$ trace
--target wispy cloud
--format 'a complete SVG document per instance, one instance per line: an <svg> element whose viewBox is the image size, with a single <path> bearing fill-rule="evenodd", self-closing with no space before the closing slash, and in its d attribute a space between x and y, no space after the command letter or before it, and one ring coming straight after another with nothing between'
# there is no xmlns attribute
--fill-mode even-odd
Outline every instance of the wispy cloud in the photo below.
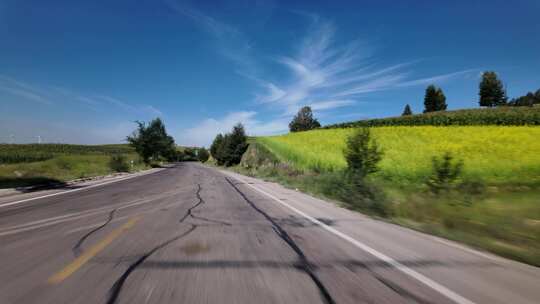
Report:
<svg viewBox="0 0 540 304"><path fill-rule="evenodd" d="M277 82L265 79L257 79L262 91L255 94L257 102L269 104L278 109L282 109L284 115L289 115L304 105L311 105L314 109L327 110L351 105L368 93L431 83L440 83L461 76L476 72L476 68L423 78L411 78L412 71L406 69L416 64L419 60L404 62L385 67L377 64L371 48L357 41L338 45L336 41L336 28L334 24L315 15L308 15L312 23L308 33L297 48L295 54L276 58L275 62L290 72L289 80L284 82Z"/></svg>
<svg viewBox="0 0 540 304"><path fill-rule="evenodd" d="M212 36L215 40L217 45L217 49L219 53L233 62L239 67L238 73L252 75L256 73L257 65L252 56L252 46L249 40L244 33L234 26L218 20L192 7L174 0L165 0L169 7L177 13L190 19L203 30Z"/></svg>
<svg viewBox="0 0 540 304"><path fill-rule="evenodd" d="M58 86L38 85L30 84L5 75L0 75L0 90L14 96L34 102L40 103L46 105L68 107L75 107L82 105L96 112L108 111L111 104L129 114L148 116L160 116L164 115L161 111L152 105L144 104L132 104L110 96L93 94L84 94L72 89Z"/></svg>
<svg viewBox="0 0 540 304"><path fill-rule="evenodd" d="M10 77L4 75L0 75L0 91L4 91L11 95L21 97L26 100L48 105L51 105L52 103L46 96L41 89L36 86L23 82L14 79Z"/></svg>

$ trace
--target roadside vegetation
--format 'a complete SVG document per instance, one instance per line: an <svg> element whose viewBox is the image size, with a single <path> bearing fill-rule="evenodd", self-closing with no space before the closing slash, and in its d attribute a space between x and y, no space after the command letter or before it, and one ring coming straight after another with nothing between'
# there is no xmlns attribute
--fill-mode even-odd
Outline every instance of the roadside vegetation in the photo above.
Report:
<svg viewBox="0 0 540 304"><path fill-rule="evenodd" d="M234 126L231 132L224 135L218 134L215 138L210 148L210 152L217 165L230 167L239 164L244 153L248 146L244 127L240 122Z"/></svg>
<svg viewBox="0 0 540 304"><path fill-rule="evenodd" d="M147 167L139 158L132 147L125 145L79 145L57 144L0 144L0 188L8 188L38 185L56 184L71 180L103 175L123 171L137 171Z"/></svg>
<svg viewBox="0 0 540 304"><path fill-rule="evenodd" d="M239 166L233 167L236 171L281 183L286 186L332 200L346 207L415 229L452 239L536 266L540 265L540 136L540 107L535 104L535 93L509 101L501 81L494 72L485 72L479 87L479 104L484 108L453 111L445 111L447 105L442 89L430 85L426 90L423 114L413 115L411 107L407 105L399 117L375 119L333 125L304 132L292 132L286 135L252 138ZM526 100L527 107L516 105L517 100Z"/></svg>
<svg viewBox="0 0 540 304"><path fill-rule="evenodd" d="M61 185L67 181L124 172L134 172L158 166L165 162L190 161L207 161L209 152L204 148L192 147L179 147L175 145L172 137L167 134L163 123L159 118L147 123L137 122L137 129L128 139L129 144L97 145L43 144L0 144L0 188L14 188L30 186L44 186Z"/></svg>

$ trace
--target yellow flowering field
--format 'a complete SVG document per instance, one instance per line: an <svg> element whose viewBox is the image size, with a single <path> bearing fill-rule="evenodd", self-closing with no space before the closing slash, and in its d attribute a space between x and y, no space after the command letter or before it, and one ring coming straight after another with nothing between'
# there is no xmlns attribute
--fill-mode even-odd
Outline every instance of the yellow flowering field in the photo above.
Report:
<svg viewBox="0 0 540 304"><path fill-rule="evenodd" d="M371 127L372 133L385 153L380 165L381 170L375 176L401 183L416 183L429 175L431 168L431 159L435 156L441 156L446 152L450 152L458 159L464 161L464 177L482 180L489 183L505 183L536 184L540 182L540 127L528 126L399 126L395 127ZM275 136L255 138L258 142L264 145L280 159L291 163L301 169L339 170L346 166L342 152L345 146L347 137L352 133L354 129L326 129Z"/></svg>

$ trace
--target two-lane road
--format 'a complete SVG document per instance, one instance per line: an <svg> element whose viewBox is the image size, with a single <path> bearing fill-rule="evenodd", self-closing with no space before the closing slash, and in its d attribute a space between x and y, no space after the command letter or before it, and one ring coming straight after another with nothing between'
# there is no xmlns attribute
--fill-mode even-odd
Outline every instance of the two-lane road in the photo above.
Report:
<svg viewBox="0 0 540 304"><path fill-rule="evenodd" d="M105 185L18 203L0 204L0 303L447 303L540 303L540 269L502 259L393 225L377 221L300 193L254 179L220 171L194 163L184 163L172 168Z"/></svg>

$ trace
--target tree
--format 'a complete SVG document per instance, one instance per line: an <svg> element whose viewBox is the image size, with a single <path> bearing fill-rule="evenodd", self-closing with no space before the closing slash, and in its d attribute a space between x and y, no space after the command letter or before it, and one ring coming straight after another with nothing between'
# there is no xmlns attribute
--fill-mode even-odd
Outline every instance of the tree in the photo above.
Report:
<svg viewBox="0 0 540 304"><path fill-rule="evenodd" d="M239 163L242 157L248 146L247 141L247 137L245 133L245 129L241 123L234 126L232 132L224 135L218 134L215 138L210 148L210 152L213 158L216 159L218 165L222 165L229 166L235 165Z"/></svg>
<svg viewBox="0 0 540 304"><path fill-rule="evenodd" d="M432 112L437 111L443 111L447 109L446 98L441 88L438 88L433 85L429 85L426 90L424 101L424 107L425 105L424 113Z"/></svg>
<svg viewBox="0 0 540 304"><path fill-rule="evenodd" d="M482 79L479 85L479 95L480 97L479 102L480 106L488 107L492 107L496 106L505 105L507 101L506 93L502 83L498 78L497 74L492 71L487 71L482 74Z"/></svg>
<svg viewBox="0 0 540 304"><path fill-rule="evenodd" d="M509 103L508 101L508 105L513 106L532 106L535 104L540 104L540 89L535 92L536 93L530 92L529 92L525 95L517 98L513 98Z"/></svg>
<svg viewBox="0 0 540 304"><path fill-rule="evenodd" d="M242 124L238 122L238 124L234 126L232 132L226 136L225 145L225 160L224 162L225 166L230 166L235 165L240 163L243 154L246 150L248 146L247 141L247 137L245 133L245 130Z"/></svg>
<svg viewBox="0 0 540 304"><path fill-rule="evenodd" d="M409 105L410 104L406 104L406 105L403 111L402 116L408 116L413 114L413 113Z"/></svg>
<svg viewBox="0 0 540 304"><path fill-rule="evenodd" d="M224 141L224 137L222 134L218 134L215 138L211 145L210 149L210 153L211 155L216 161L218 165L223 165L222 160L223 160L222 155Z"/></svg>
<svg viewBox="0 0 540 304"><path fill-rule="evenodd" d="M289 128L291 132L305 131L310 130L317 128L321 126L317 119L313 118L313 114L311 108L308 106L303 106L298 112L296 116L292 120L289 124Z"/></svg>
<svg viewBox="0 0 540 304"><path fill-rule="evenodd" d="M198 151L197 156L199 161L204 163L205 162L209 159L209 154L208 150L204 148L199 148Z"/></svg>
<svg viewBox="0 0 540 304"><path fill-rule="evenodd" d="M351 176L363 178L369 174L377 171L378 169L377 165L382 158L382 152L379 148L377 142L373 139L371 139L370 128L358 128L347 140L347 144L344 152L344 156L347 162L347 172Z"/></svg>
<svg viewBox="0 0 540 304"><path fill-rule="evenodd" d="M146 164L150 163L151 160L156 160L162 157L167 159L172 155L176 155L176 149L174 139L167 134L164 123L160 118L156 118L147 125L144 122L136 121L137 129L130 136L126 136L129 143L141 157Z"/></svg>

